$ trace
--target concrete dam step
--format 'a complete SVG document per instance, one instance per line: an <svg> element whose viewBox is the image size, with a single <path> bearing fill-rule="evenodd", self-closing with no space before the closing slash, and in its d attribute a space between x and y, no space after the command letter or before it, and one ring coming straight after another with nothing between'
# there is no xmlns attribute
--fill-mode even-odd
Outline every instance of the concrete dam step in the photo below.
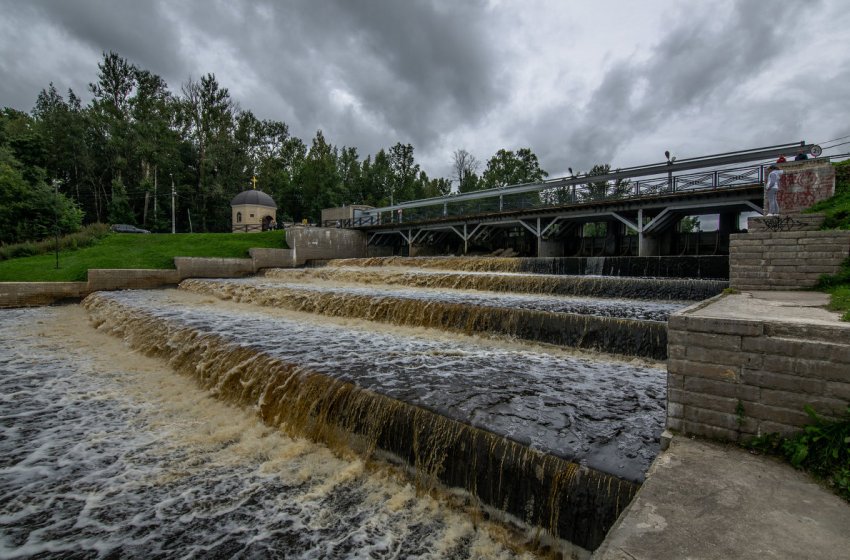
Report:
<svg viewBox="0 0 850 560"><path fill-rule="evenodd" d="M681 308L684 304L652 303L639 301L509 295L481 292L363 287L331 285L324 283L287 283L280 274L276 279L218 280L187 280L181 283L181 289L215 296L219 298L330 316L364 319L403 326L445 329L466 334L496 335L531 341L619 354L665 359L667 354L666 320L671 312Z"/></svg>
<svg viewBox="0 0 850 560"><path fill-rule="evenodd" d="M717 295L729 285L727 281L694 279L628 278L592 276L564 276L524 273L477 271L433 270L411 267L372 267L350 264L368 259L348 259L337 261L328 261L328 266L302 270L280 269L265 270L264 275L271 278L304 278L349 283L399 285L408 287L477 290L508 293L518 293L607 298L620 298L665 301L699 301Z"/></svg>
<svg viewBox="0 0 850 560"><path fill-rule="evenodd" d="M664 419L664 370L615 361L592 360L519 347L504 349L457 341L441 335L416 336L383 330L365 330L280 310L241 306L181 290L96 293L83 301L92 321L102 330L121 337L133 348L163 358L223 400L254 408L268 424L321 441L334 441L346 434L367 442L366 449L379 448L406 460L424 481L433 480L464 488L485 502L590 551L596 548L613 522L630 501L659 448L659 438Z"/></svg>
<svg viewBox="0 0 850 560"><path fill-rule="evenodd" d="M638 257L634 256L608 257L539 257L530 258L479 256L402 257L398 256L325 260L310 261L312 266L323 266L408 267L475 272L506 272L561 275L597 275L619 277L686 278L724 280L729 279L729 257L725 255L708 255L704 256L688 256Z"/></svg>

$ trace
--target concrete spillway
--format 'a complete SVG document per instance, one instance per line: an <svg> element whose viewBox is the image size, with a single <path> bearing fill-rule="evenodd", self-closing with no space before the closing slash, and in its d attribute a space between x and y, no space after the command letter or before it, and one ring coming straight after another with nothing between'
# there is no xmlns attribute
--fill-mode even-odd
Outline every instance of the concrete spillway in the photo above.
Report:
<svg viewBox="0 0 850 560"><path fill-rule="evenodd" d="M322 441L355 435L366 447L386 450L414 465L421 476L467 489L486 503L506 511L589 550L594 549L635 492L657 450L664 414L664 372L657 368L612 361L545 354L519 349L482 348L470 342L455 342L313 322L301 316L294 320L260 308L237 310L188 293L158 292L91 295L85 303L93 322L122 337L133 347L163 358L227 401L254 406L266 422Z"/></svg>
<svg viewBox="0 0 850 560"><path fill-rule="evenodd" d="M416 259L401 261L394 257L378 259L346 259L327 261L326 266L306 271L304 275L334 281L373 284L377 283L418 287L484 290L506 293L525 293L606 298L622 298L656 300L697 301L718 295L729 283L719 280L609 277L593 276L568 276L507 272L500 270L498 260L511 262L517 259L480 259L480 270L443 270L437 266L429 270L427 262L451 267L448 258ZM294 271L278 271L273 269L265 272L266 276L289 275ZM423 268L392 266L398 262L404 262L410 265L426 264Z"/></svg>
<svg viewBox="0 0 850 560"><path fill-rule="evenodd" d="M472 272L478 271L565 275L603 275L609 277L687 278L702 279L728 284L729 269L728 256L690 256L640 257L631 256L613 257L554 257L546 258L466 257L380 257L315 261L313 266L328 266L411 267Z"/></svg>
<svg viewBox="0 0 850 560"><path fill-rule="evenodd" d="M338 317L361 318L398 325L448 329L463 333L496 334L537 342L660 359L666 358L666 317L684 304L599 299L529 296L466 291L423 289L415 290L386 287L368 287L329 285L325 283L294 283L285 281L287 276L303 279L303 274L277 270L273 279L224 280L186 280L180 288L221 298Z"/></svg>
<svg viewBox="0 0 850 560"><path fill-rule="evenodd" d="M284 558L291 560L386 558L530 560L535 557L534 536L485 519L472 497L457 492L419 491L401 468L298 437L288 437L276 427L264 425L250 407L231 406L213 397L190 376L178 374L160 359L129 350L122 340L93 328L81 306L67 305L0 311L0 550L1 558Z"/></svg>

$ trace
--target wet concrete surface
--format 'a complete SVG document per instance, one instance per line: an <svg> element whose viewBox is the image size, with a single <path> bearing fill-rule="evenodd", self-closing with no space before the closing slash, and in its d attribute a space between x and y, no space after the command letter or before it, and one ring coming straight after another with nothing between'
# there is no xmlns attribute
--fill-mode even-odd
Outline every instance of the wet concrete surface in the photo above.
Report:
<svg viewBox="0 0 850 560"><path fill-rule="evenodd" d="M746 560L789 559L847 560L850 556L850 505L815 482L808 476L773 458L752 454L742 448L676 436L669 449L657 458L635 500L612 529L606 540L592 557L597 560L648 560L671 559L714 560L737 559Z"/></svg>
<svg viewBox="0 0 850 560"><path fill-rule="evenodd" d="M826 309L830 295L820 292L798 291L745 291L738 294L728 294L689 314L696 316L729 319L750 320L755 319L759 320L841 326L850 326L840 320L840 313Z"/></svg>

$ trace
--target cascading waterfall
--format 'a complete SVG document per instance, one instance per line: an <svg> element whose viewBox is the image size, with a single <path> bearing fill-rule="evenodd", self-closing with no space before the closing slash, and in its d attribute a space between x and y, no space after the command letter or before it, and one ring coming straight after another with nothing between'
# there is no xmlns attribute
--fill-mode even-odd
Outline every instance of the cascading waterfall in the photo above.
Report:
<svg viewBox="0 0 850 560"><path fill-rule="evenodd" d="M130 351L121 339L90 327L85 311L77 304L27 309L0 310L0 471L0 558L285 558L295 560L381 558L530 560L553 549L569 558L573 552L565 543L540 538L516 525L488 521L473 496L459 492L418 492L402 468L316 443L286 436L277 428L264 425L251 408L230 406L213 398L190 377L177 374L161 360Z"/></svg>
<svg viewBox="0 0 850 560"><path fill-rule="evenodd" d="M666 323L655 320L651 321L593 315L593 302L564 301L560 306L585 312L554 312L544 309L525 309L516 307L517 299L485 299L470 293L464 293L445 302L437 298L448 296L441 294L420 297L404 292L398 295L390 290L379 293L337 289L318 289L313 286L277 284L252 280L245 281L186 280L179 285L182 289L213 295L220 298L337 317L359 318L405 326L447 329L467 334L498 334L525 340L593 350L660 359L666 358L667 339ZM616 308L604 308L605 312L628 314L628 304L621 301ZM662 312L660 318L667 319Z"/></svg>
<svg viewBox="0 0 850 560"><path fill-rule="evenodd" d="M709 256L642 256L572 257L537 257L515 258L478 256L454 257L382 257L324 260L313 261L310 266L410 267L471 272L510 272L555 275L602 275L616 277L689 278L708 280L721 286L721 290L727 286L729 263L727 255Z"/></svg>
<svg viewBox="0 0 850 560"><path fill-rule="evenodd" d="M303 321L284 321L259 312L240 313L175 304L160 293L92 294L84 303L94 324L124 338L131 347L167 359L174 368L195 377L201 385L225 401L253 407L267 424L332 445L349 445L353 434L362 448L388 451L414 466L422 487L438 481L465 488L484 502L592 551L633 495L656 451L663 417L663 390L657 390L664 373L652 368L540 357L488 350L478 359L471 348L396 338L383 340L373 334L302 326ZM354 337L346 347L340 342L345 336Z"/></svg>
<svg viewBox="0 0 850 560"><path fill-rule="evenodd" d="M622 298L656 300L697 301L718 295L727 286L728 282L696 279L669 279L569 276L498 272L472 272L421 270L412 268L370 267L361 265L375 259L345 259L336 261L329 261L326 267L296 271L285 269L271 269L264 272L267 277L293 278L293 274L300 274L305 278L316 278L329 281L371 284L386 284L412 287L480 290L507 293L520 293L609 298Z"/></svg>

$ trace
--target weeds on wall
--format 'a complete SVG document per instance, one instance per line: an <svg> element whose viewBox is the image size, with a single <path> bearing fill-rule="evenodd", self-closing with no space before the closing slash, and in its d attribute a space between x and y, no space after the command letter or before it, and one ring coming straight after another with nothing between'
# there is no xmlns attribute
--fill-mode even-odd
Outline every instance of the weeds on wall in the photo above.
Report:
<svg viewBox="0 0 850 560"><path fill-rule="evenodd" d="M842 318L843 321L850 321L850 257L842 263L842 267L836 275L822 275L814 289L825 291L831 295L829 309L843 313Z"/></svg>
<svg viewBox="0 0 850 560"><path fill-rule="evenodd" d="M839 496L850 502L850 405L841 419L829 420L819 416L811 406L807 405L803 408L813 422L800 432L787 436L773 433L751 439L743 444L746 448L763 453L781 456L791 463L794 467L802 469L825 481Z"/></svg>
<svg viewBox="0 0 850 560"><path fill-rule="evenodd" d="M836 182L835 195L828 199L820 201L808 209L807 212L815 212L824 214L826 218L821 228L826 230L833 229L850 229L850 159L836 164L833 164L836 172Z"/></svg>

